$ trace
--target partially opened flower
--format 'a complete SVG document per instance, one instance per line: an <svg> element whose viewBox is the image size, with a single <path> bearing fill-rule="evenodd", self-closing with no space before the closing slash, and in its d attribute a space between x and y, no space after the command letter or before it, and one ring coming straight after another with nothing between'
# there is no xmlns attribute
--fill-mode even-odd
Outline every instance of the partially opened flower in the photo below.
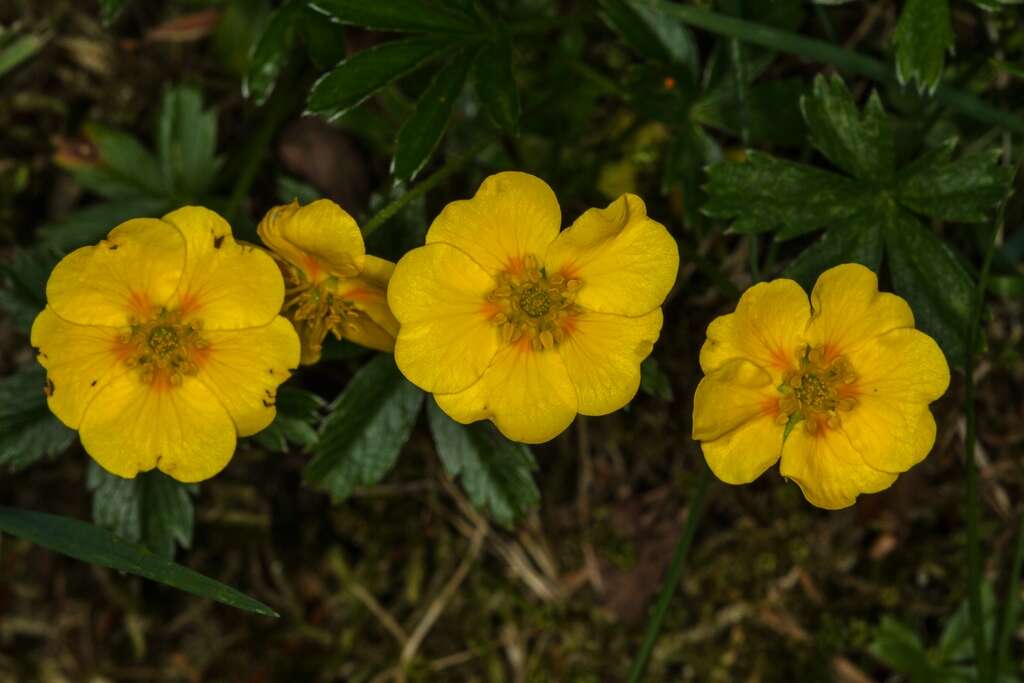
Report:
<svg viewBox="0 0 1024 683"><path fill-rule="evenodd" d="M890 486L898 475L925 458L934 444L937 427L928 405L940 397L949 385L949 369L943 353L930 337L915 329L911 309L901 297L879 292L875 274L863 266L848 263L822 273L809 298L797 283L783 279L755 285L743 293L735 312L712 321L699 357L704 375L694 397L693 437L700 441L708 465L721 480L734 484L749 483L781 458L780 474L797 482L809 502L821 508L836 509L852 505L859 494L877 492Z"/></svg>
<svg viewBox="0 0 1024 683"><path fill-rule="evenodd" d="M323 341L328 333L377 350L392 352L399 325L386 304L386 289L394 267L391 262L366 254L360 230L352 217L331 200L320 199L301 208L297 201L271 209L258 226L259 237L272 251L281 268L287 289L282 313L293 322L302 340L302 364L311 364L319 360Z"/></svg>
<svg viewBox="0 0 1024 683"><path fill-rule="evenodd" d="M156 468L181 481L192 482L212 477L230 461L238 438L261 431L274 419L276 389L299 363L299 341L290 323L278 315L283 297L283 282L275 263L262 250L234 242L229 224L205 208L185 207L158 219L133 219L119 225L99 245L80 248L59 261L47 283L47 307L35 318L30 338L47 373L48 406L62 422L79 432L84 449L105 469L124 478Z"/></svg>
<svg viewBox="0 0 1024 683"><path fill-rule="evenodd" d="M560 233L561 213L553 192L541 179L523 173L505 172L487 178L472 199L450 203L429 227L425 246L408 252L397 265L388 290L388 301L401 326L395 349L396 363L409 380L433 394L440 408L462 424L489 418L510 439L533 443L549 440L565 429L577 414L604 415L622 407L634 397L640 382L639 364L650 352L662 326L661 305L674 282L678 267L678 248L665 227L647 217L644 203L635 195L624 195L604 209L589 209L568 229Z"/></svg>

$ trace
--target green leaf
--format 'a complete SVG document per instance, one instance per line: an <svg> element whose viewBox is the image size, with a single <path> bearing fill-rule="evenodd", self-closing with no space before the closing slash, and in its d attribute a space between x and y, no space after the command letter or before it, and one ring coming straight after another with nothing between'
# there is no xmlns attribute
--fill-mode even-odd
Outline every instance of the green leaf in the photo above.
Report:
<svg viewBox="0 0 1024 683"><path fill-rule="evenodd" d="M506 33L487 42L476 56L473 71L475 90L484 108L497 125L506 132L516 132L520 114L520 100L512 69L512 60L511 43Z"/></svg>
<svg viewBox="0 0 1024 683"><path fill-rule="evenodd" d="M315 445L319 437L315 425L319 422L321 411L326 403L319 396L311 392L285 385L278 390L276 401L276 416L271 425L253 437L256 442L267 449L283 453L291 451L290 444L297 446L304 451L310 451Z"/></svg>
<svg viewBox="0 0 1024 683"><path fill-rule="evenodd" d="M876 212L867 212L850 219L846 225L832 227L815 243L798 255L786 269L785 276L795 280L809 290L820 274L832 267L845 263L860 263L877 273L880 268L883 251L883 242L880 222Z"/></svg>
<svg viewBox="0 0 1024 683"><path fill-rule="evenodd" d="M200 92L194 88L183 86L170 89L164 95L158 126L158 154L163 171L166 186L175 189L177 204L198 202L207 194L221 166L221 160L216 158L217 120L213 109L204 111Z"/></svg>
<svg viewBox="0 0 1024 683"><path fill-rule="evenodd" d="M516 520L538 504L540 495L532 476L536 463L530 449L525 445L507 440L488 423L482 422L466 426L455 422L441 411L434 401L429 401L427 413L436 448L448 474L453 478L461 477L461 483L475 507L489 510L491 517L503 526L511 527Z"/></svg>
<svg viewBox="0 0 1024 683"><path fill-rule="evenodd" d="M341 23L332 17L324 15L307 4L303 9L301 21L301 30L308 54L315 67L320 70L324 70L334 67L346 56L346 46L343 29Z"/></svg>
<svg viewBox="0 0 1024 683"><path fill-rule="evenodd" d="M45 43L43 38L33 34L16 35L7 41L2 29L0 29L0 77L12 70L38 52Z"/></svg>
<svg viewBox="0 0 1024 683"><path fill-rule="evenodd" d="M75 439L75 433L63 425L49 410L44 392L46 380L45 370L34 364L0 380L0 466L12 471L21 470L45 458L53 457L65 451Z"/></svg>
<svg viewBox="0 0 1024 683"><path fill-rule="evenodd" d="M915 80L919 92L933 94L941 80L946 52L954 47L955 38L952 27L949 0L907 0L905 4L893 37L896 47L896 75L901 86Z"/></svg>
<svg viewBox="0 0 1024 683"><path fill-rule="evenodd" d="M921 214L944 220L964 222L985 222L989 213L1008 195L1013 178L1013 168L998 165L998 159L1001 153L998 149L976 154L954 161L948 161L954 144L955 140L946 143L934 152L923 157L901 173L902 179L895 190L899 202Z"/></svg>
<svg viewBox="0 0 1024 683"><path fill-rule="evenodd" d="M16 250L11 263L0 265L0 307L11 315L15 327L23 332L28 333L36 316L46 305L45 287L51 271L58 261L58 255L44 246L37 246L33 248Z"/></svg>
<svg viewBox="0 0 1024 683"><path fill-rule="evenodd" d="M856 183L842 176L798 163L777 159L765 154L751 151L745 162L719 164L709 168L708 201L702 209L710 216L735 220L732 228L741 233L767 232L780 229L779 238L785 239L844 221L860 212L871 199Z"/></svg>
<svg viewBox="0 0 1024 683"><path fill-rule="evenodd" d="M687 28L654 4L638 0L599 0L603 20L614 31L634 50L640 55L651 60L688 66L693 73L697 71L697 53L695 41Z"/></svg>
<svg viewBox="0 0 1024 683"><path fill-rule="evenodd" d="M391 470L416 421L423 398L423 393L402 376L390 355L379 354L358 372L334 404L324 424L315 450L316 456L307 466L304 473L306 481L329 491L335 503L344 500L358 487L376 484Z"/></svg>
<svg viewBox="0 0 1024 683"><path fill-rule="evenodd" d="M186 549L191 547L194 518L191 496L196 495L198 487L181 483L156 470L140 473L135 479L125 479L109 473L93 461L89 466L86 485L93 494L92 516L94 522L130 542L140 543L153 552L169 559L173 557L176 543Z"/></svg>
<svg viewBox="0 0 1024 683"><path fill-rule="evenodd" d="M802 98L801 107L811 135L811 141L832 163L857 178L872 184L885 184L892 178L895 166L895 143L892 128L877 93L872 93L862 115L841 78L837 76L829 78L819 75L814 82L813 95Z"/></svg>
<svg viewBox="0 0 1024 683"><path fill-rule="evenodd" d="M101 21L106 25L111 24L123 10L127 0L100 0Z"/></svg>
<svg viewBox="0 0 1024 683"><path fill-rule="evenodd" d="M63 251L69 251L80 246L94 243L105 237L109 231L121 223L132 218L143 217L159 217L168 211L173 207L167 198L133 197L90 206L79 210L56 222L41 226L39 230L41 240L51 247Z"/></svg>
<svg viewBox="0 0 1024 683"><path fill-rule="evenodd" d="M89 139L96 145L99 163L95 166L86 166L69 169L79 182L101 195L113 199L144 197L168 197L169 190L157 159L133 136L118 130L98 125L89 125L87 132Z"/></svg>
<svg viewBox="0 0 1024 683"><path fill-rule="evenodd" d="M896 292L908 301L913 311L917 327L934 337L952 364L962 367L965 358L967 326L973 301L974 285L971 276L948 245L919 223L917 219L896 206L887 211L888 222L885 229L887 251Z"/></svg>
<svg viewBox="0 0 1024 683"><path fill-rule="evenodd" d="M0 531L32 542L46 548L86 562L144 577L175 588L243 610L274 617L280 616L266 605L232 588L164 558L154 555L142 546L125 541L108 531L78 520L44 513L0 506Z"/></svg>
<svg viewBox="0 0 1024 683"><path fill-rule="evenodd" d="M974 659L974 646L969 601L965 598L948 621L942 633L938 647L942 663L966 662ZM992 586L989 582L983 581L981 587L981 602L986 642L993 643L998 613L996 599Z"/></svg>
<svg viewBox="0 0 1024 683"><path fill-rule="evenodd" d="M780 79L761 82L750 87L747 94L747 124L751 143L760 144L774 143L791 145L801 143L806 135L798 104L805 87L799 79ZM735 79L730 78L724 80L713 92L702 98L693 106L692 115L695 121L738 136L741 128L741 115L736 99Z"/></svg>
<svg viewBox="0 0 1024 683"><path fill-rule="evenodd" d="M420 0L388 0L381 2L362 0L312 0L312 6L343 23L381 30L444 33L472 33L483 29L474 18L449 6L438 4L428 4Z"/></svg>
<svg viewBox="0 0 1024 683"><path fill-rule="evenodd" d="M451 43L435 38L414 38L406 40L387 42L359 52L338 64L334 69L323 76L313 85L307 103L310 112L337 118L364 101L384 86L437 58L447 50Z"/></svg>
<svg viewBox="0 0 1024 683"><path fill-rule="evenodd" d="M996 59L991 59L990 62L997 68L1015 77L1024 79L1024 63L1012 63Z"/></svg>
<svg viewBox="0 0 1024 683"><path fill-rule="evenodd" d="M882 620L875 634L875 638L869 647L871 653L896 671L910 675L912 681L924 683L926 677L933 674L933 668L928 659L927 653L920 639L914 631L898 620L885 616Z"/></svg>
<svg viewBox="0 0 1024 683"><path fill-rule="evenodd" d="M655 358L649 357L641 363L641 389L647 394L666 401L672 401L674 397L673 389L667 375L663 372Z"/></svg>
<svg viewBox="0 0 1024 683"><path fill-rule="evenodd" d="M444 134L456 100L463 89L475 51L466 51L458 56L439 71L420 97L412 114L399 131L391 171L397 180L412 180L429 160Z"/></svg>
<svg viewBox="0 0 1024 683"><path fill-rule="evenodd" d="M242 84L243 95L258 104L265 102L273 90L282 69L288 58L296 36L296 25L306 8L300 0L289 0L271 13L254 47L246 74Z"/></svg>

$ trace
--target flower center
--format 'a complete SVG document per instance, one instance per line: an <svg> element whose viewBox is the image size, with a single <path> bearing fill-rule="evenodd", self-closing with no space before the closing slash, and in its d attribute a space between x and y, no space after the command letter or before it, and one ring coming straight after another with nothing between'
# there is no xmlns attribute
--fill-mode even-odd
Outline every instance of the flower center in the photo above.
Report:
<svg viewBox="0 0 1024 683"><path fill-rule="evenodd" d="M858 404L850 387L858 378L848 360L843 355L826 361L824 351L820 346L801 354L799 369L786 372L779 390L783 395L779 403L780 411L779 422L785 424L791 419L803 420L806 431L813 434L825 426L834 429L841 427L840 412L850 411Z"/></svg>
<svg viewBox="0 0 1024 683"><path fill-rule="evenodd" d="M500 273L497 277L497 286L486 298L499 311L490 318L498 326L502 340L506 343L516 343L525 338L534 350L553 349L566 338L563 326L564 319L580 314L580 308L574 304L575 295L583 284L579 279L567 279L560 274L548 275L542 270L536 257L528 254L523 260L524 267L521 271Z"/></svg>
<svg viewBox="0 0 1024 683"><path fill-rule="evenodd" d="M283 309L283 314L292 321L300 333L302 340L310 342L314 351L319 351L328 332L332 332L338 340L345 337L345 332L352 332L358 329L357 319L365 314L355 306L353 302L343 299L330 289L334 278L329 278L322 283L314 285L308 282L289 281L289 287Z"/></svg>
<svg viewBox="0 0 1024 683"><path fill-rule="evenodd" d="M125 359L128 367L138 369L140 379L149 385L159 378L167 381L173 386L180 386L185 376L194 375L199 371L195 360L196 352L210 345L201 335L202 323L199 319L182 323L180 311L170 311L161 308L154 318L146 321L133 320L130 324L130 332L121 336L119 342L130 351Z"/></svg>

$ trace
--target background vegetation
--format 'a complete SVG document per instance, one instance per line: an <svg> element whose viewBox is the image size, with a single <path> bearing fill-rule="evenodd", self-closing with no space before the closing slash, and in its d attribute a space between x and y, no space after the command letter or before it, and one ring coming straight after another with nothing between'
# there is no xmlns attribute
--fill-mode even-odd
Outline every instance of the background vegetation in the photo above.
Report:
<svg viewBox="0 0 1024 683"><path fill-rule="evenodd" d="M879 271L884 288L901 293L958 370L948 394L934 406L940 432L932 455L891 488L837 514L814 509L774 471L742 489L713 483L684 577L646 674L650 681L1013 681L1024 675L1015 601L1020 592L1024 362L1021 357L1024 236L1019 164L1024 123L1024 6L1014 0L709 0L673 3L654 0L407 0L3 1L0 14L0 504L0 592L0 681L624 681L689 507L702 462L688 424L704 327L754 281L788 275L808 285L831 264L857 260ZM255 241L255 222L274 204L330 196L360 220L371 252L394 259L421 242L429 222L446 202L471 195L485 175L507 168L534 172L555 187L567 219L633 190L679 242L683 264L640 395L619 414L578 422L554 442L530 449L504 442L488 427L458 428L401 378L388 359L342 343L327 347L324 363L299 373L280 397L276 424L243 445L225 473L199 486L183 486L156 473L125 481L101 471L47 409L26 332L44 303L45 278L62 253L96 240L124 219L200 202L228 216L239 236ZM110 539L100 530L18 511L50 512L96 525L246 593L217 593L221 601L281 614L266 618L42 549L23 538L41 539L88 557ZM984 578L976 602L987 650L977 657L966 600L971 571ZM208 593L211 587L164 564L153 564L160 579ZM981 552L975 565L964 560L973 503ZM983 311L981 334L972 340L972 311Z"/></svg>

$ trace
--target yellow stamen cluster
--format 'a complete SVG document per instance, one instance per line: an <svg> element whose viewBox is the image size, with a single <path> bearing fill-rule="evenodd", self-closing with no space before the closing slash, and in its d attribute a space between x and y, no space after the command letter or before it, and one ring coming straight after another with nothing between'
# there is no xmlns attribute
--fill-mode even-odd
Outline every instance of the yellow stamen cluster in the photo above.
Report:
<svg viewBox="0 0 1024 683"><path fill-rule="evenodd" d="M119 340L130 352L125 361L129 368L137 368L141 381L149 385L159 376L164 376L172 386L180 386L185 376L197 374L198 370L194 357L194 351L206 348L210 345L201 335L202 323L198 319L183 323L179 312L161 308L155 317L147 321L130 320L130 332L123 335Z"/></svg>
<svg viewBox="0 0 1024 683"><path fill-rule="evenodd" d="M780 413L777 421L784 425L793 417L803 420L805 429L810 433L815 433L824 425L833 429L840 428L842 421L839 413L852 410L857 404L857 399L842 389L856 382L857 376L848 360L843 355L827 361L823 348L819 347L808 350L801 350L799 369L788 371L784 376L780 390L783 395L779 402Z"/></svg>
<svg viewBox="0 0 1024 683"><path fill-rule="evenodd" d="M500 273L497 277L497 287L488 295L488 301L498 306L500 311L490 319L499 327L502 342L515 343L526 337L534 350L551 350L564 340L565 332L561 323L565 317L579 314L579 309L573 301L582 284L580 279L567 279L560 274L546 275L535 256L529 255L523 259L523 267L520 271Z"/></svg>
<svg viewBox="0 0 1024 683"><path fill-rule="evenodd" d="M332 290L331 285L336 282L336 278L329 278L324 282L317 284L306 282L290 287L287 291L282 313L287 318L299 329L301 339L314 341L318 347L329 331L333 333L337 339L342 339L347 331L351 332L359 329L356 319L365 314L350 301L342 299Z"/></svg>

